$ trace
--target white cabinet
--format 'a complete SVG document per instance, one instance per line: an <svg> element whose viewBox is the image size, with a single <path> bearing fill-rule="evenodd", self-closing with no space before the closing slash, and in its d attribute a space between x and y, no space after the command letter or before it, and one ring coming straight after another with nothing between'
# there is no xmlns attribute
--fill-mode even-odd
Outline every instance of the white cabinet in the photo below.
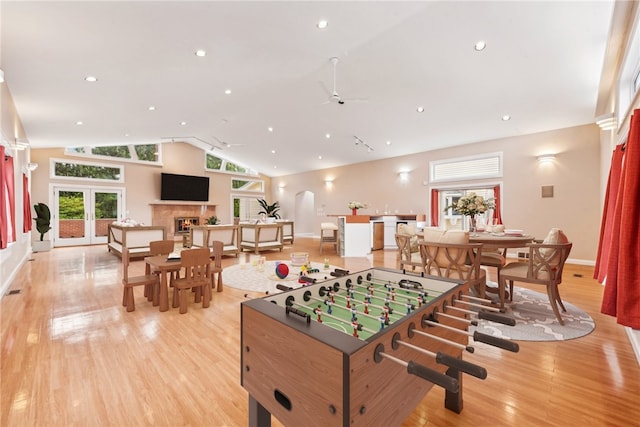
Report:
<svg viewBox="0 0 640 427"><path fill-rule="evenodd" d="M338 217L339 239L339 252L341 257L364 257L371 253L371 226L369 220L369 216L363 215L358 215L354 216Z"/></svg>

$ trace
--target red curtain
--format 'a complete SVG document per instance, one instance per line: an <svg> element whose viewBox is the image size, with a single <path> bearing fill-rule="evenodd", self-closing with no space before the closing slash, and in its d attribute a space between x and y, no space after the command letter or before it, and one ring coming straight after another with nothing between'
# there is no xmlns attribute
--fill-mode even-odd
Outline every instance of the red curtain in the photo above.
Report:
<svg viewBox="0 0 640 427"><path fill-rule="evenodd" d="M5 208L8 212L6 213L7 225L7 242L14 242L16 239L15 214L15 193L14 170L14 166L13 157L9 156L5 156L4 159L3 176L4 174L5 193L6 203Z"/></svg>
<svg viewBox="0 0 640 427"><path fill-rule="evenodd" d="M616 317L618 323L636 329L640 329L640 265L638 259L640 255L640 222L638 211L640 204L640 110L635 110L631 118L629 134L626 145L618 194L615 202L610 253L608 259L604 294L601 308L601 312Z"/></svg>
<svg viewBox="0 0 640 427"><path fill-rule="evenodd" d="M494 193L494 200L495 208L493 214L493 219L497 220L496 221L496 224L502 224L501 209L501 204L500 185L496 185L493 189Z"/></svg>
<svg viewBox="0 0 640 427"><path fill-rule="evenodd" d="M0 145L0 249L6 248L8 243L7 230L7 217L6 194L6 188L4 176L5 164L4 160L5 156L5 150L4 146Z"/></svg>
<svg viewBox="0 0 640 427"><path fill-rule="evenodd" d="M439 209L439 190L433 188L431 191L431 211L430 209L431 225L433 227L437 227L439 223L439 218L440 214Z"/></svg>
<svg viewBox="0 0 640 427"><path fill-rule="evenodd" d="M24 233L28 232L32 230L32 222L31 205L29 189L29 181L27 175L23 173L23 231Z"/></svg>
<svg viewBox="0 0 640 427"><path fill-rule="evenodd" d="M606 276L607 266L611 248L611 241L614 223L613 220L614 214L621 176L624 153L624 149L622 145L618 145L614 151L612 156L610 172L608 180L601 223L600 238L595 267L593 277L601 283L603 282Z"/></svg>

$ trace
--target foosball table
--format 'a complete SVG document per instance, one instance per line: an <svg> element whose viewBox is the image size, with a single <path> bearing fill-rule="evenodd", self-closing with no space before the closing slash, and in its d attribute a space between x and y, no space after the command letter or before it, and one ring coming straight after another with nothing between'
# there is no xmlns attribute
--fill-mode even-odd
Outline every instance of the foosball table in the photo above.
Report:
<svg viewBox="0 0 640 427"><path fill-rule="evenodd" d="M445 388L445 407L459 413L462 409L462 375L467 374L483 379L487 376L485 368L461 359L464 351L473 352L469 338L512 351L519 351L516 343L476 332L468 332L477 317L514 324L483 300L469 296L469 283L381 268L374 268L355 273L337 270L326 280L293 289L279 286L284 292L243 302L241 306L241 384L249 392L249 426L270 427L272 415L285 425L351 426L400 425L434 385Z"/></svg>

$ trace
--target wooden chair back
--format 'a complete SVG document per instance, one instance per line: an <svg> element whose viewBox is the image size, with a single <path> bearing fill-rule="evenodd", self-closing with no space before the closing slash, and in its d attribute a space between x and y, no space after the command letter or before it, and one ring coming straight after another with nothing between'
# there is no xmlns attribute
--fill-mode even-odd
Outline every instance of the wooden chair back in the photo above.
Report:
<svg viewBox="0 0 640 427"><path fill-rule="evenodd" d="M158 241L151 241L149 244L149 251L151 256L160 255L168 255L174 251L175 247L175 241L171 240L160 240Z"/></svg>
<svg viewBox="0 0 640 427"><path fill-rule="evenodd" d="M486 272L480 268L480 263L482 243L463 243L459 244L422 241L419 245L423 265L422 266L425 273L431 275L446 278L466 281L477 296L484 298L486 294Z"/></svg>
<svg viewBox="0 0 640 427"><path fill-rule="evenodd" d="M412 271L418 268L422 269L423 265L422 259L418 247L417 250L413 250L411 240L412 236L408 234L402 234L396 233L395 238L398 249L398 255L400 267L401 269L405 270L406 266L410 266Z"/></svg>

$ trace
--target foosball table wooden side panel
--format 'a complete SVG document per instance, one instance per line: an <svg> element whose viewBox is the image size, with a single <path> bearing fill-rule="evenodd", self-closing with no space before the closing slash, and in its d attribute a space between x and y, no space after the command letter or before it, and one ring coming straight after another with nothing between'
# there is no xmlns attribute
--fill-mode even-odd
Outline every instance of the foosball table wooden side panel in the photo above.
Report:
<svg viewBox="0 0 640 427"><path fill-rule="evenodd" d="M350 426L365 426L382 425L389 426L400 425L411 413L433 386L432 382L408 373L406 367L384 357L378 364L374 360L375 347L382 343L385 353L405 361L413 361L442 373L446 371L448 367L436 363L434 358L419 352L406 346L400 345L393 349L393 336L397 331L401 341L420 347L434 353L441 351L455 357L460 358L462 352L460 348L417 334L409 337L410 324L414 325L415 329L465 345L469 344L467 336L437 327L421 327L420 320L423 314L430 314L435 309L443 311L442 304L451 302L450 297L440 299L432 305L395 325L392 333L383 334L365 348L358 351L351 358L350 405L353 416ZM466 328L466 324L453 319L439 318L439 323L462 329ZM455 295L467 291L467 284L456 288ZM462 384L460 376L460 393L462 393Z"/></svg>
<svg viewBox="0 0 640 427"><path fill-rule="evenodd" d="M296 425L343 426L344 417L344 353L312 337L250 307L242 305L242 384L253 397L283 424L292 426ZM289 318L285 320L293 325L304 324L301 319ZM264 302L274 309L284 312L284 308ZM317 328L322 326L312 323L305 327Z"/></svg>

